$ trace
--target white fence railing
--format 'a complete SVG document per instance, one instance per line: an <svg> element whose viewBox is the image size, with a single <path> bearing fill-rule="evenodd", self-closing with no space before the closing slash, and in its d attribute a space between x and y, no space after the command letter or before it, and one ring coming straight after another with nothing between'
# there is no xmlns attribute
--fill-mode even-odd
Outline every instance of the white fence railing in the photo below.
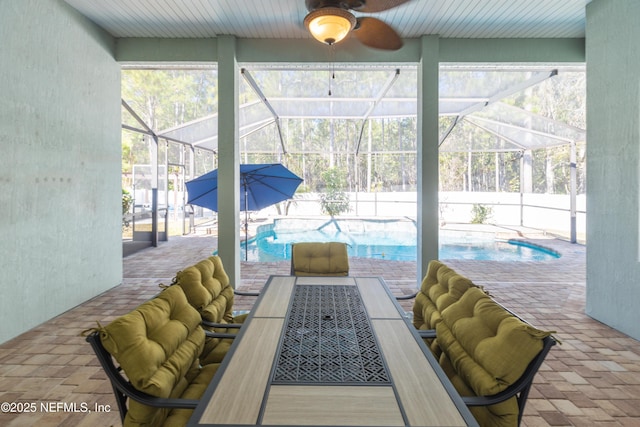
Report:
<svg viewBox="0 0 640 427"><path fill-rule="evenodd" d="M480 192L440 192L439 199L440 223L470 223L474 217L473 209L474 205L481 205L489 209L489 214L485 222L506 226L522 226L541 230L570 239L572 234L571 201L569 195ZM350 210L340 216L349 217L406 217L415 219L417 215L417 194L413 192L393 192L357 193L348 193L350 201ZM290 201L266 208L259 212L256 216L288 215L301 217L305 216L310 217L322 215L320 193L303 193L297 195ZM578 195L576 199L575 218L575 234L579 242L584 242L586 233L586 195ZM208 211L196 208L196 217L215 215Z"/></svg>
<svg viewBox="0 0 640 427"><path fill-rule="evenodd" d="M490 210L486 222L495 224L530 227L567 237L571 236L571 203L569 195L478 192L440 192L439 197L440 219L442 223L470 223L474 217L473 210L474 205L482 205ZM341 216L378 217L406 217L415 218L417 211L416 203L417 199L416 193L406 192L377 192L375 193L348 193L350 201L350 210ZM299 194L289 203L287 214L295 216L312 216L321 215L320 195L316 193ZM586 229L586 195L578 195L576 199L576 232L579 240L584 240ZM282 207L280 212L274 207L263 210L262 214L283 214Z"/></svg>

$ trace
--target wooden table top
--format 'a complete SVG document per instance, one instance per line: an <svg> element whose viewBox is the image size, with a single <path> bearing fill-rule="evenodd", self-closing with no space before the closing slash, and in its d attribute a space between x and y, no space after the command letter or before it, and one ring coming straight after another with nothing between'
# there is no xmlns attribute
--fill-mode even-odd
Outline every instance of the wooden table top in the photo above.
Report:
<svg viewBox="0 0 640 427"><path fill-rule="evenodd" d="M431 353L414 330L382 279L375 277L312 277L272 276L264 288L249 317L189 421L189 426L244 426L248 425L295 426L457 426L478 425L455 391ZM275 367L282 356L283 341L286 336L287 324L290 320L296 287L301 286L312 289L316 286L355 287L363 306L390 380L379 383L368 383L351 379L274 381Z"/></svg>

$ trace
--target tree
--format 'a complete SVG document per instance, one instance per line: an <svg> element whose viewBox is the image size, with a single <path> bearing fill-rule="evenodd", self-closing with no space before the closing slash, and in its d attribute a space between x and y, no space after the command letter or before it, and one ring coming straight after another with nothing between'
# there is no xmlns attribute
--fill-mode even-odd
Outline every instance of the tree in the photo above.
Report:
<svg viewBox="0 0 640 427"><path fill-rule="evenodd" d="M241 163L283 163L302 178L309 192L324 192L328 187L323 175L330 168L340 169L344 180L339 191L417 191L417 118L397 116L360 119L338 117L351 115L352 111L334 111L341 103L336 103L316 117L311 107L306 118L288 118L285 113L277 124L267 124L246 134L240 139ZM216 70L123 70L123 97L153 130L161 131L217 112L217 79ZM522 151L507 151L508 143L496 136L461 120L446 140L446 151L440 152L440 191L519 191L520 159ZM265 70L252 70L252 77L267 96L326 98L330 85L335 99L345 96L367 97L379 92L380 84L388 79L388 70L371 70L364 72L336 71L334 79L328 70ZM585 76L583 72L564 72L534 87L501 101L584 129ZM569 146L533 151L534 192L566 193L569 186ZM454 97L460 94L481 92L488 83L507 88L523 80L522 72L462 71L443 73L440 80L441 97ZM132 188L125 181L134 164L148 164L152 139L126 129L123 133L123 187ZM217 167L214 153L196 150L195 177ZM259 109L260 99L249 85L240 83L240 104L252 105L249 110L253 113ZM168 163L185 164L174 143L163 141L159 148L159 158L167 157ZM578 142L578 193L585 191L585 144ZM397 80L392 89L401 93L411 92L416 84L415 71L413 78ZM440 135L444 134L453 122L454 116L441 116ZM135 128L141 127L125 114L122 121Z"/></svg>
<svg viewBox="0 0 640 427"><path fill-rule="evenodd" d="M217 75L215 70L122 70L122 97L142 119L156 133L217 112ZM145 137L136 132L122 131L122 156L123 186L131 188L133 184L129 179L134 164L151 164L149 145L153 144L151 137ZM200 174L211 170L213 163L211 156L196 155L196 171ZM177 149L171 145L167 149L170 163L182 163L183 159L179 155L181 149ZM129 113L123 113L123 123L135 128L142 127Z"/></svg>
<svg viewBox="0 0 640 427"><path fill-rule="evenodd" d="M346 184L346 180L344 170L335 167L325 170L322 174L322 178L325 184L325 189L321 196L321 208L324 213L333 216L349 211L349 196L343 190Z"/></svg>

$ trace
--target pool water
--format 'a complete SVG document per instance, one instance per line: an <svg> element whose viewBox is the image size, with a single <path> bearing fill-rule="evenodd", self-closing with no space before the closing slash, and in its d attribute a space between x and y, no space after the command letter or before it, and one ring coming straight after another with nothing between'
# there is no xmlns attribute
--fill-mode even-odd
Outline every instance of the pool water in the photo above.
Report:
<svg viewBox="0 0 640 427"><path fill-rule="evenodd" d="M291 259L291 244L297 242L338 241L347 243L349 257L358 257L404 261L416 261L416 226L412 221L400 220L295 220L281 219L271 224L258 227L256 238L248 242L248 260L256 262L272 262ZM560 257L556 252L520 241L505 241L495 240L492 233L480 233L441 231L439 237L439 259L495 260L502 261L543 261ZM242 252L242 259L246 258L243 241Z"/></svg>

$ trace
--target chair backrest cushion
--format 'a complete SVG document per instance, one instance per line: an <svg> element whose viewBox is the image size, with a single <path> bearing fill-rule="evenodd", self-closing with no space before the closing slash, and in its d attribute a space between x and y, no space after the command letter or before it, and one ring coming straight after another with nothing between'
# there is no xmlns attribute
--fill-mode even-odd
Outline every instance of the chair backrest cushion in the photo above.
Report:
<svg viewBox="0 0 640 427"><path fill-rule="evenodd" d="M427 273L423 279L420 290L416 296L413 308L413 323L416 328L426 330L435 328L435 326L441 319L440 313L450 305L459 300L464 293L470 288L475 286L471 280L457 273L452 269L440 261L432 260L428 266Z"/></svg>
<svg viewBox="0 0 640 427"><path fill-rule="evenodd" d="M176 274L174 284L182 288L189 302L200 314L203 320L215 323L236 323L233 314L234 292L219 256L211 256L194 265L186 268ZM230 347L232 341L213 337L206 339L201 361L204 364L221 362ZM204 325L205 329L215 332L215 328Z"/></svg>
<svg viewBox="0 0 640 427"><path fill-rule="evenodd" d="M298 276L348 276L349 270L349 264L346 244L341 242L300 242L292 245L292 255L291 259L292 263L291 274Z"/></svg>
<svg viewBox="0 0 640 427"><path fill-rule="evenodd" d="M217 256L212 256L180 271L176 275L175 284L182 288L189 302L201 315L204 320L217 323L230 323L234 320L232 314L234 299L234 294L227 274L224 269L221 259Z"/></svg>
<svg viewBox="0 0 640 427"><path fill-rule="evenodd" d="M164 398L180 396L200 371L199 356L204 347L205 333L200 325L201 319L200 315L187 301L181 287L171 286L162 292L155 298L144 303L129 313L118 318L99 330L101 342L105 348L116 360L134 387L150 395ZM146 425L155 425L167 415L168 410L148 407L131 401L127 417L127 423Z"/></svg>
<svg viewBox="0 0 640 427"><path fill-rule="evenodd" d="M522 376L530 362L539 354L543 347L543 339L551 333L539 330L524 322L506 310L487 295L479 288L471 288L463 294L459 300L442 311L442 320L436 326L438 344L441 349L440 364L450 377L459 393L464 394L472 393L478 396L489 396L504 390ZM510 401L488 407L497 419L490 422L494 425L500 425L500 418L509 420L507 424L512 423L518 412L515 397Z"/></svg>

